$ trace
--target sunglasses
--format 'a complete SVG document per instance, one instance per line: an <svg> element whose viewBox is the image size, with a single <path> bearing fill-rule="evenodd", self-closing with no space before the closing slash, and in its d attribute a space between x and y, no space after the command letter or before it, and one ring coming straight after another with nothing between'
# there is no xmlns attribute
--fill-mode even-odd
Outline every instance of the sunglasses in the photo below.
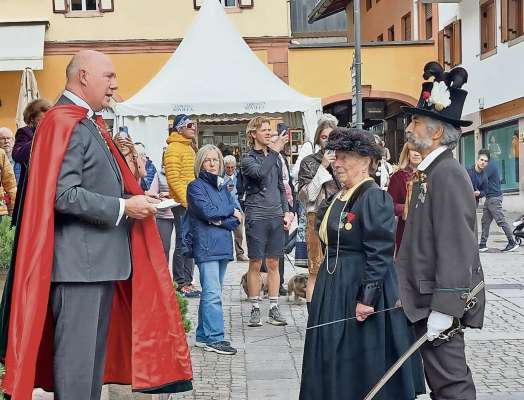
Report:
<svg viewBox="0 0 524 400"><path fill-rule="evenodd" d="M192 121L188 121L185 125L184 127L188 129L196 129L196 124Z"/></svg>

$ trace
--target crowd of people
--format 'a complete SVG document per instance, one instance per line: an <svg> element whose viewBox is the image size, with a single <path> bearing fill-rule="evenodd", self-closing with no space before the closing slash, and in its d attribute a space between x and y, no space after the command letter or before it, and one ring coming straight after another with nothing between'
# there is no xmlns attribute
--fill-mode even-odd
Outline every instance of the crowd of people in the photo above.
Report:
<svg viewBox="0 0 524 400"><path fill-rule="evenodd" d="M261 272L267 273L267 323L277 326L288 325L279 308L279 296L286 293L284 282L284 250L291 234L295 233L296 261L307 260L308 278L306 293L308 316L300 399L362 399L417 338L427 335L428 340L383 387L378 398L410 400L425 392L424 373L434 399L475 398L475 387L465 358L463 327L481 328L484 310L484 292L469 294L484 280L478 252L487 250L489 228L493 218L506 234L509 242L504 251L514 251L518 246L503 215L499 172L487 149L479 151L476 164L466 171L451 155L460 137L460 127L470 123L460 119L465 96L460 80L425 82L418 106L404 110L412 120L406 130L406 143L395 166L382 138L360 129L341 128L333 115L323 114L312 141L305 143L294 166L290 166L285 151L289 138L287 128L272 130L272 120L261 115L250 120L245 131L249 150L239 159L210 144L197 148L197 122L187 115L176 115L164 148L161 165L155 166L142 143L135 142L125 126L111 137L97 114L107 103L106 97L116 89L116 79L111 61L101 53L85 51L74 56L66 71L68 83L55 108L43 98L31 102L24 113L25 125L14 134L7 128L0 128L0 216L9 215L20 230L35 207L42 207L53 220L47 273L51 319L53 324L55 390L61 398L79 398L78 393L92 393L89 399L99 398L105 357L115 360L113 317L119 322L144 319L132 310L141 302L166 306L159 314L152 308L150 318L164 318L147 337L165 348L177 347L168 360L176 371L165 391L186 391L191 381L189 354L174 299L167 288L173 283L182 296L199 299L196 346L223 356L238 353L225 336L222 296L225 274L230 261L248 262L247 289L251 310L247 327L262 327ZM50 200L34 194L41 178L34 169L46 159L44 144L51 141L49 133L60 127L66 141L58 159L50 162L49 182L57 187ZM32 383L16 383L12 354L20 356L12 338L7 343L7 393L14 393ZM23 234L15 245L12 271L28 271L21 254L27 239ZM25 278L18 272L7 292L8 304L22 302L26 293L15 283ZM150 265L159 292L152 293L141 281L143 265ZM480 245L476 233L476 206L484 198ZM450 101L443 105L431 91L443 83ZM84 362L70 370L71 355L65 350L72 345L83 347L73 356ZM58 380L66 374L91 377L78 384ZM176 332L175 339L154 335L166 328ZM26 317L27 310L14 307L10 315ZM32 319L25 327L43 326L44 320ZM199 289L194 278L195 264L199 273ZM156 377L142 386L155 388ZM108 79L88 81L88 74ZM168 208L161 205L168 198L174 201ZM84 339L79 330L94 333ZM299 255L299 242L307 252ZM133 289L121 285L130 281ZM140 346L129 339L129 346Z"/></svg>

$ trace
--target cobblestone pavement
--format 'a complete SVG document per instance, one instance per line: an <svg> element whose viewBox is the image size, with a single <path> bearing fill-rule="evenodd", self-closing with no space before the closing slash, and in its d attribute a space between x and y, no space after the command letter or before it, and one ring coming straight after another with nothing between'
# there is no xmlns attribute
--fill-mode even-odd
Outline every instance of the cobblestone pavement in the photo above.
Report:
<svg viewBox="0 0 524 400"><path fill-rule="evenodd" d="M231 263L226 276L223 300L226 324L226 337L239 352L234 356L220 356L194 347L194 329L188 336L192 355L194 375L194 392L166 396L152 396L156 400L233 400L298 399L303 343L307 312L305 303L281 297L281 311L290 324L286 327L277 327L266 324L260 328L248 328L246 324L249 317L250 306L239 284L241 275L247 270L247 263ZM502 254L495 248L503 248L507 242L501 231L493 224L488 246L492 247L489 252L481 255L488 288L485 328L480 331L467 331L467 355L477 388L479 400L524 400L524 247L511 254ZM112 400L143 399L154 400L149 396L131 394L128 387L111 386L104 397ZM192 321L196 321L198 301L191 298L189 307ZM286 263L286 279L303 269L295 271ZM266 299L262 307L262 314L267 314L268 303ZM517 215L508 215L511 222ZM430 399L427 395L418 398L424 400Z"/></svg>

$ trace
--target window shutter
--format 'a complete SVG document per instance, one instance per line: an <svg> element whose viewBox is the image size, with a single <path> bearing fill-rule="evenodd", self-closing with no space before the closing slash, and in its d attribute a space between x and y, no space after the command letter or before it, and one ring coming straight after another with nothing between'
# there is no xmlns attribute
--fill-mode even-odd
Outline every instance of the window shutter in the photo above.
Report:
<svg viewBox="0 0 524 400"><path fill-rule="evenodd" d="M254 6L254 0L238 0L238 4L240 8L253 8Z"/></svg>
<svg viewBox="0 0 524 400"><path fill-rule="evenodd" d="M462 49L461 36L462 38L461 29L461 20L453 22L453 36L452 40L453 46L452 65L453 67L462 63Z"/></svg>
<svg viewBox="0 0 524 400"><path fill-rule="evenodd" d="M202 1L204 0L193 0L194 9L197 10L199 10L202 5Z"/></svg>
<svg viewBox="0 0 524 400"><path fill-rule="evenodd" d="M445 58L444 38L444 30L438 32L438 60L441 65L444 66Z"/></svg>
<svg viewBox="0 0 524 400"><path fill-rule="evenodd" d="M114 10L114 0L99 0L99 10L102 12L113 12Z"/></svg>
<svg viewBox="0 0 524 400"><path fill-rule="evenodd" d="M508 29L509 28L508 23L509 23L508 18L508 12L509 0L501 0L501 40L503 44L509 40Z"/></svg>
<svg viewBox="0 0 524 400"><path fill-rule="evenodd" d="M67 5L66 0L53 0L53 12L56 13L67 13Z"/></svg>

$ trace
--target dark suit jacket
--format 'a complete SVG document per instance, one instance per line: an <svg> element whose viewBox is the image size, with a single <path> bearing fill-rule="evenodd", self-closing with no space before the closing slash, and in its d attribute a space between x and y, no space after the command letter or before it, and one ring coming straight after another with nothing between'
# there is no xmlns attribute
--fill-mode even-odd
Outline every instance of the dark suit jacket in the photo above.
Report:
<svg viewBox="0 0 524 400"><path fill-rule="evenodd" d="M124 215L118 226L116 226L120 208L119 199L124 197L123 181L116 163L105 142L92 120L83 119L73 130L69 144L65 154L57 184L55 210L55 237L52 282L91 282L125 280L130 276L131 270L129 239L129 226ZM63 95L56 104L71 104L69 100Z"/></svg>
<svg viewBox="0 0 524 400"><path fill-rule="evenodd" d="M484 278L478 251L476 225L476 211L474 194L470 180L464 168L454 159L451 150L445 150L425 171L427 178L425 199L422 201L420 182L414 184L411 204L397 263L401 299L404 311L412 323L428 317L433 310L462 319L465 325L473 327L481 327L483 323L484 307L484 291L478 297L479 303L464 316L464 310L467 293Z"/></svg>

